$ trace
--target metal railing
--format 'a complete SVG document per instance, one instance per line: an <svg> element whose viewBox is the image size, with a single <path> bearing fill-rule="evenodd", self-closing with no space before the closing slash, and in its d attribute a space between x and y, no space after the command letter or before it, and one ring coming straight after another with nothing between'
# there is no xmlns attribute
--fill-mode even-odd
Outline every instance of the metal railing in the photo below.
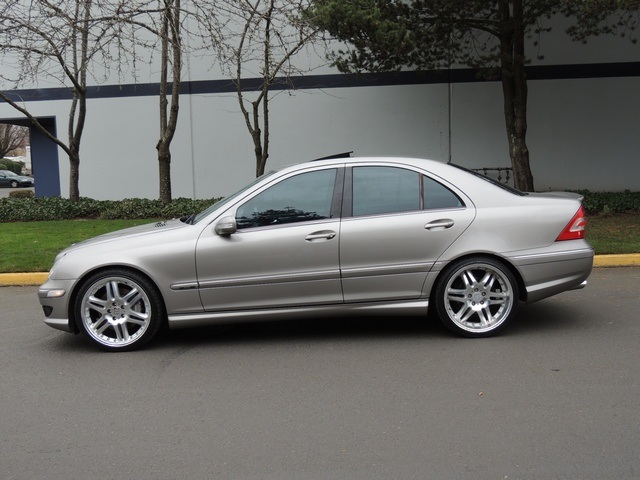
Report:
<svg viewBox="0 0 640 480"><path fill-rule="evenodd" d="M500 182L509 185L513 186L513 169L510 167L483 167L481 168L471 169L471 170L482 174L489 177L496 179Z"/></svg>

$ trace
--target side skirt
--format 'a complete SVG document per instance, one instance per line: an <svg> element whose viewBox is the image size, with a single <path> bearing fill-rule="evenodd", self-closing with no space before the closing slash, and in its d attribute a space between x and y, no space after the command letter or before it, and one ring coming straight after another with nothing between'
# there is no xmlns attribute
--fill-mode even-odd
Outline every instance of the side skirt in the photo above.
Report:
<svg viewBox="0 0 640 480"><path fill-rule="evenodd" d="M221 324L298 319L330 317L367 316L401 315L412 316L426 316L429 303L427 299L412 301L390 302L378 303L363 303L284 308L238 311L210 312L191 314L168 315L169 326L173 329L207 326Z"/></svg>

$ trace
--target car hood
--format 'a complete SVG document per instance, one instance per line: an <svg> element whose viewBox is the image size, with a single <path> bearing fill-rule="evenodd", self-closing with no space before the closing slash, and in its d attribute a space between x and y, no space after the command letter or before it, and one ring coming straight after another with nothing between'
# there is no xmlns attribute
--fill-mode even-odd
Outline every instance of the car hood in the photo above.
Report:
<svg viewBox="0 0 640 480"><path fill-rule="evenodd" d="M186 228L191 227L177 219L172 220L162 221L123 229L108 233L79 242L72 245L60 253L60 256L72 250L85 247L134 237L156 235L172 230L180 228Z"/></svg>
<svg viewBox="0 0 640 480"><path fill-rule="evenodd" d="M33 179L32 177L20 175L15 175L17 176L6 177L11 180L26 181L32 181Z"/></svg>

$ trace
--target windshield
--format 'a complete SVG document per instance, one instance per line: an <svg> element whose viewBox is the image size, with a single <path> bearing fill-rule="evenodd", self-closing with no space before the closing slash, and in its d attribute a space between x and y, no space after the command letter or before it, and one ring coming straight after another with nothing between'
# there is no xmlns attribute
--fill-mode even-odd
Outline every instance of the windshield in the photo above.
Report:
<svg viewBox="0 0 640 480"><path fill-rule="evenodd" d="M254 181L247 185L237 192L215 203L203 211L199 213L192 217L188 223L196 224L211 213L221 207L229 203L234 199L241 195L246 191L255 185L259 182L265 179L275 173L275 171L270 171L255 179Z"/></svg>

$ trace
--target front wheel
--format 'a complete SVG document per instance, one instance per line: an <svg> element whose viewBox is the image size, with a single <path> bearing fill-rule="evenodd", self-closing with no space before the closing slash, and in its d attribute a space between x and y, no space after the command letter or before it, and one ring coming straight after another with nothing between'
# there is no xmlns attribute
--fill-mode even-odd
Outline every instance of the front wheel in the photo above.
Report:
<svg viewBox="0 0 640 480"><path fill-rule="evenodd" d="M486 337L496 333L506 326L513 317L517 306L519 295L517 282L508 268L496 260L478 257L462 260L451 265L443 273L436 284L434 298L436 312L441 321L453 332L466 337Z"/></svg>
<svg viewBox="0 0 640 480"><path fill-rule="evenodd" d="M94 274L84 282L78 294L76 302L76 314L79 326L93 343L103 350L112 351L128 351L142 347L154 337L160 328L164 314L163 302L155 286L146 278L136 272L118 269L112 269Z"/></svg>
<svg viewBox="0 0 640 480"><path fill-rule="evenodd" d="M13 179L10 183L10 186L13 188L17 188L18 186L18 182L14 180Z"/></svg>

